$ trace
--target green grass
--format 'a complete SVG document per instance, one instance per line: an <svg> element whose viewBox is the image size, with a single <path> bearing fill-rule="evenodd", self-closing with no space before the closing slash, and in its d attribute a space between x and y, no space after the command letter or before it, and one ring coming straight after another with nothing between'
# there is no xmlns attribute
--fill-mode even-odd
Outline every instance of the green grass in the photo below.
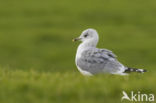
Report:
<svg viewBox="0 0 156 103"><path fill-rule="evenodd" d="M53 72L46 73L44 72L40 73L32 70L28 72L25 72L20 70L16 71L11 71L7 70L5 71L1 71L1 75L0 73L1 78L0 95L0 99L1 103L6 103L6 101L9 103L17 102L22 103L35 103L33 102L42 103L56 103L56 102L60 103L64 102L71 103L75 102L76 103L94 103L95 101L99 103L104 103L102 102L110 103L116 101L116 103L120 103L121 102L122 92L124 90L129 93L132 90L136 92L138 91L149 93L155 93L156 89L154 84L153 84L156 80L155 75L155 73L140 75L133 74L129 76L125 76L105 75L98 75L94 77L85 77L81 75L78 74L80 73L66 73L68 72L62 73L51 73ZM7 100L5 99L8 98Z"/></svg>
<svg viewBox="0 0 156 103"><path fill-rule="evenodd" d="M89 0L78 0L80 1L67 0L63 1L59 0L7 0L1 0L0 5L0 103L56 103L96 103L115 103L113 102L121 103L122 89L128 92L133 91L137 92L139 90L144 93L152 93L156 94L155 79L156 69L155 71L156 65L155 63L156 59L156 28L156 0L102 0L91 1ZM129 76L99 75L92 77L83 77L78 71L75 65L75 54L78 43L71 43L72 38L78 37L83 30L88 28L94 28L99 32L100 40L98 47L110 49L117 55L119 60L124 64L130 67L143 68L147 69L149 71L144 74L132 74Z"/></svg>

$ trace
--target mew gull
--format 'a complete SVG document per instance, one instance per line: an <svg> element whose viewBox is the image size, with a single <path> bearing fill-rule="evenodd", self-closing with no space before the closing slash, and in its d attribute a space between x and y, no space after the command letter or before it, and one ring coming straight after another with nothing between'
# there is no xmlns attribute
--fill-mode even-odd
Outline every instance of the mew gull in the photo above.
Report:
<svg viewBox="0 0 156 103"><path fill-rule="evenodd" d="M134 72L143 73L147 71L143 69L130 68L125 66L119 62L116 58L117 56L111 51L106 49L102 49L96 48L96 46L99 40L98 34L96 30L94 29L86 29L88 30L84 30L80 36L72 41L82 41L82 42L78 47L76 55L76 65L79 71L84 75L88 75L88 76L101 73L108 73L113 74L126 75L127 73Z"/></svg>

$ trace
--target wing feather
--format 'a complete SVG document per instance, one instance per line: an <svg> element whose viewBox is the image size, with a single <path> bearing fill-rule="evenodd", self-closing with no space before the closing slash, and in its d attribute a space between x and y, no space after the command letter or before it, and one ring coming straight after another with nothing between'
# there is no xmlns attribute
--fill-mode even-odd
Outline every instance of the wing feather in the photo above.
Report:
<svg viewBox="0 0 156 103"><path fill-rule="evenodd" d="M111 51L106 49L99 49L95 48L97 49L93 48L95 49L89 48L91 49L87 49L82 52L82 57L84 57L85 61L87 61L91 63L102 63L106 60L116 59L117 56Z"/></svg>
<svg viewBox="0 0 156 103"><path fill-rule="evenodd" d="M121 64L117 61L116 56L113 52L106 49L90 48L88 48L81 53L81 57L77 59L77 62L76 62L79 67L83 70L88 71L93 74L94 74L102 72L108 72L113 73L118 71L120 70L119 68L123 65Z"/></svg>

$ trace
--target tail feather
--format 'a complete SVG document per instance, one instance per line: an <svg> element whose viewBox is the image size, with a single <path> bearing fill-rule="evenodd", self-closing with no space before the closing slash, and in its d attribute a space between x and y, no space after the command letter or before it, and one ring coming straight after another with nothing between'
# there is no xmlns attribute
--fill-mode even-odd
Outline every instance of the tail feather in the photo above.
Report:
<svg viewBox="0 0 156 103"><path fill-rule="evenodd" d="M148 71L144 69L131 68L127 67L127 69L123 72L128 73L134 72L143 73Z"/></svg>

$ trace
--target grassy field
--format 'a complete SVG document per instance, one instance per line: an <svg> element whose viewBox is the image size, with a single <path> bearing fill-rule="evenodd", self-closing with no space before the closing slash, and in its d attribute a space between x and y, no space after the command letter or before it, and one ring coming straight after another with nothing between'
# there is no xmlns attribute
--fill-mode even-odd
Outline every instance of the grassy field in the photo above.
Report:
<svg viewBox="0 0 156 103"><path fill-rule="evenodd" d="M88 0L85 1L81 0L77 1L69 0L64 1L58 0L1 0L0 3L0 103L96 103L121 103L122 91L125 90L128 94L132 91L136 92L140 91L143 93L151 93L156 94L156 42L156 1L154 0L98 0L94 1ZM134 73L128 76L104 75L99 75L92 77L83 77L78 71L75 65L75 55L77 47L79 43L72 43L72 38L78 37L83 30L89 28L95 28L98 32L100 37L100 41L98 45L99 48L106 48L112 50L117 55L119 60L124 64L130 67L143 68L147 69L149 71L144 74L136 74ZM125 100L124 103L129 102Z"/></svg>

